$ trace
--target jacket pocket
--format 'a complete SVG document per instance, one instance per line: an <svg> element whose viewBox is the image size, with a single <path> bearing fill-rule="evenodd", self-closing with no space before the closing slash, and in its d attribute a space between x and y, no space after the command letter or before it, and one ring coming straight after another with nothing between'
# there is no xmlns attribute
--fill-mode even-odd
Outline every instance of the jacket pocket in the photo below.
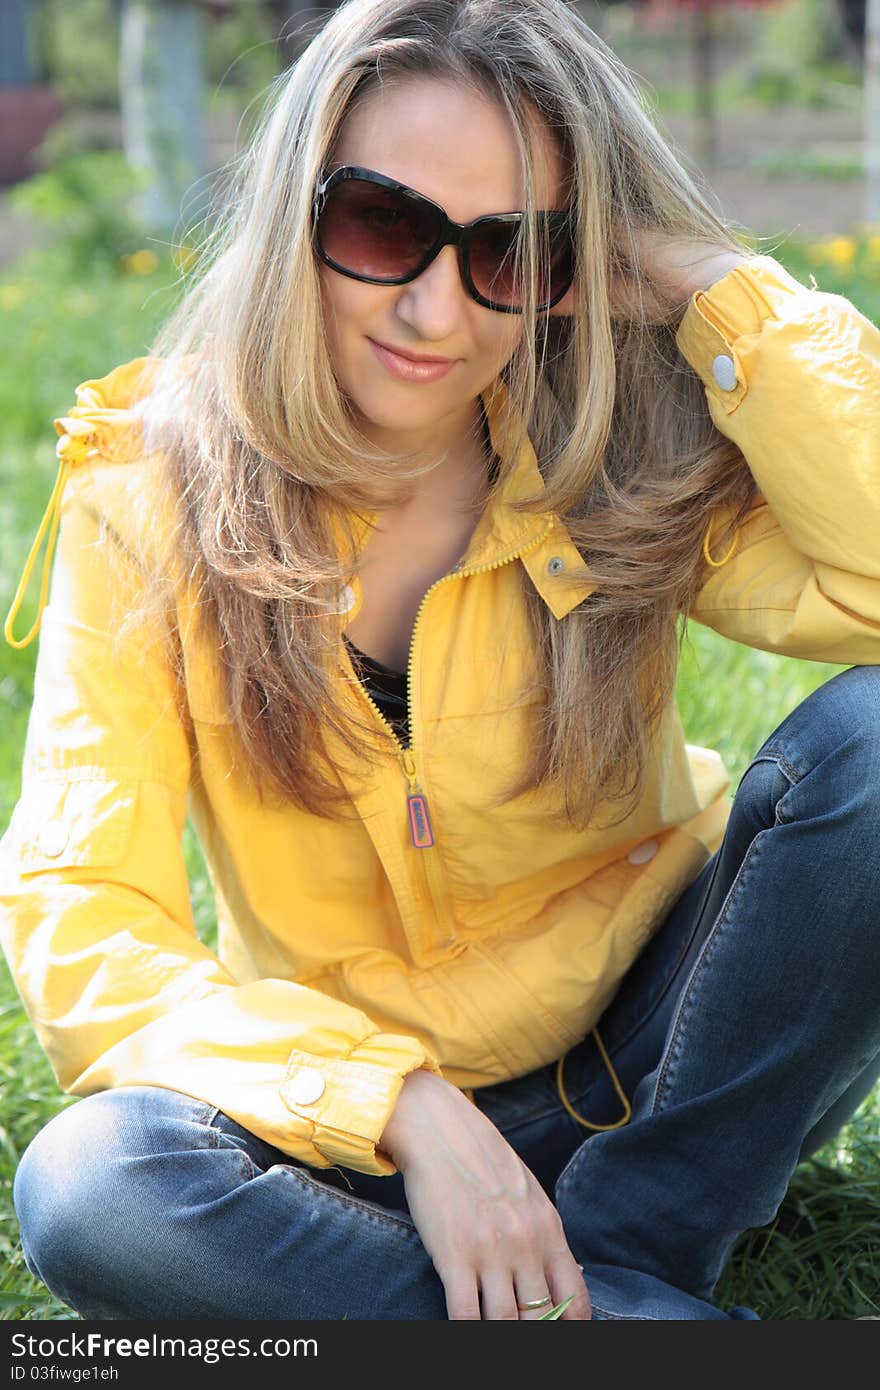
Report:
<svg viewBox="0 0 880 1390"><path fill-rule="evenodd" d="M79 867L108 867L119 863L128 849L133 831L137 796L136 782L99 778L67 778L30 781L16 807L3 843L23 875Z"/></svg>

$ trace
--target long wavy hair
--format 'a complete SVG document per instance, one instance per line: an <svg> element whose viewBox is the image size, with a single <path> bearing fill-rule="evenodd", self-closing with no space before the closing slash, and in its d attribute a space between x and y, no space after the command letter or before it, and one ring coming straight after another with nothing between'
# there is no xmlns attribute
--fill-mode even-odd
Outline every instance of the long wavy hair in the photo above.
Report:
<svg viewBox="0 0 880 1390"><path fill-rule="evenodd" d="M684 303L656 312L651 282L639 261L637 233L652 230L745 250L650 121L632 75L564 0L348 0L273 85L261 125L231 172L227 213L212 229L193 281L152 347L156 371L141 413L148 444L159 452L153 480L168 517L168 552L198 584L198 614L215 646L228 707L262 798L269 796L336 819L352 812L339 772L340 748L362 767L375 757L376 721L357 718L341 693L339 593L355 567L352 516L380 506L424 471L410 455L377 452L359 432L330 364L311 229L313 191L344 120L357 100L391 78L444 77L494 99L509 116L522 160L527 214L536 209L530 123L537 111L558 142L570 179L577 256L572 315L535 315L534 273L541 252L528 217L516 267L523 284L525 332L502 374L511 404L504 458L514 460L525 430L534 448L547 492L518 504L521 511L556 511L588 566L595 591L559 621L527 582L523 584L541 690L532 743L503 800L552 782L568 820L585 827L604 804L613 825L624 819L644 784L653 730L673 694L679 647L678 624L705 578L702 538L721 509L729 524L720 546L748 511L755 487L741 453L714 428L701 382L675 346ZM633 313L621 318L611 300L612 279L623 272L633 287ZM336 763L324 743L329 730L336 737ZM144 590L143 613L160 590ZM486 497L505 484L504 467Z"/></svg>

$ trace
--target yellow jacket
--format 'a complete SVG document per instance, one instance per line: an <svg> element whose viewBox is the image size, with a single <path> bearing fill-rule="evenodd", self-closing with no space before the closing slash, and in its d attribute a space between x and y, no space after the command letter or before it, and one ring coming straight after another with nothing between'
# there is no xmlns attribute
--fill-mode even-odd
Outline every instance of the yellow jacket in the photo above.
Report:
<svg viewBox="0 0 880 1390"><path fill-rule="evenodd" d="M175 682L161 644L113 664L108 619L111 592L136 580L150 524L144 501L149 456L132 456L130 410L145 362L139 359L79 388L78 405L58 425L59 480L40 532L62 517L50 601L45 609L19 801L0 846L0 937L23 1001L63 1089L78 1096L121 1085L161 1085L214 1104L275 1147L318 1168L337 1164L377 1174L395 1171L377 1144L407 1072L428 1065L465 1090L523 1074L562 1056L594 1024L655 927L720 843L729 810L728 777L717 753L686 745L673 701L658 731L644 797L630 818L612 830L577 832L552 823L543 792L490 812L489 803L516 763L536 708L519 698L531 662L522 587L531 583L560 620L590 591L588 573L558 516L517 516L507 503L542 487L531 446L512 461L503 493L483 514L462 566L432 585L419 611L410 657L411 750L404 754L376 713L376 738L385 755L365 794L352 794L359 816L341 825L294 809L261 808L251 789L212 655L191 638L183 589L177 607L186 667L185 690ZM680 327L678 345L703 380L713 421L743 450L761 491L728 556L718 557L691 615L727 636L759 648L835 663L880 663L880 334L844 299L804 288L770 258L756 257L693 298ZM216 956L196 936L180 841L188 813L203 847L218 902L219 946ZM426 799L434 843L418 849L406 797L418 786ZM340 681L363 713L366 698L340 642ZM340 598L340 631L359 609L357 581ZM7 626L7 639L34 557L33 550Z"/></svg>

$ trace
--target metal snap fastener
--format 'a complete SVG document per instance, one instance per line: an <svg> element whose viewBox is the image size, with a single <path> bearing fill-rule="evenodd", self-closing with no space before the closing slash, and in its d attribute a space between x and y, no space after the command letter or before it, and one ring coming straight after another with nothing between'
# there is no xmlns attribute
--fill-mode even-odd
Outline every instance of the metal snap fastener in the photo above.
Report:
<svg viewBox="0 0 880 1390"><path fill-rule="evenodd" d="M715 357L712 364L712 370L713 376L718 386L725 391L732 391L737 385L736 367L733 359L729 356L721 354Z"/></svg>
<svg viewBox="0 0 880 1390"><path fill-rule="evenodd" d="M346 584L340 592L338 613L347 613L351 611L355 604L356 600L355 592L351 586Z"/></svg>
<svg viewBox="0 0 880 1390"><path fill-rule="evenodd" d="M325 1082L323 1077L317 1069L302 1066L289 1081L287 1087L289 1098L297 1104L310 1104L318 1100L325 1090Z"/></svg>
<svg viewBox="0 0 880 1390"><path fill-rule="evenodd" d="M633 849L627 856L628 861L634 865L640 865L648 862L658 853L659 845L655 840L647 840Z"/></svg>
<svg viewBox="0 0 880 1390"><path fill-rule="evenodd" d="M551 574L556 575L560 573L564 570L564 560L558 556L554 556L547 562L547 571Z"/></svg>
<svg viewBox="0 0 880 1390"><path fill-rule="evenodd" d="M54 858L60 856L68 843L69 835L68 827L61 821L56 820L47 822L42 828L39 838L40 848L47 857Z"/></svg>

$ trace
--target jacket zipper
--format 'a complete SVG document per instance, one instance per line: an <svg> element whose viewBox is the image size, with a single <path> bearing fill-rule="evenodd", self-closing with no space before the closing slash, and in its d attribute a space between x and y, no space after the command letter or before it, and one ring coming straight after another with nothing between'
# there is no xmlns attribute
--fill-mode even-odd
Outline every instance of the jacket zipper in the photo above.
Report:
<svg viewBox="0 0 880 1390"><path fill-rule="evenodd" d="M427 599L438 586L447 582L499 568L536 548L548 537L555 523L551 520L543 532L531 542L492 562L471 568L451 571L434 582L423 596L416 615L410 646L407 671L407 702L410 720L410 743L404 745L391 725L364 687L362 682L358 682L368 702L396 745L408 786L407 800L407 819L412 847L419 849L434 848L435 840L426 793L419 782L413 740L414 721L413 688L414 659L419 628ZM420 856L425 876L426 887L444 938L444 944L451 944L454 938L451 914L436 855Z"/></svg>

